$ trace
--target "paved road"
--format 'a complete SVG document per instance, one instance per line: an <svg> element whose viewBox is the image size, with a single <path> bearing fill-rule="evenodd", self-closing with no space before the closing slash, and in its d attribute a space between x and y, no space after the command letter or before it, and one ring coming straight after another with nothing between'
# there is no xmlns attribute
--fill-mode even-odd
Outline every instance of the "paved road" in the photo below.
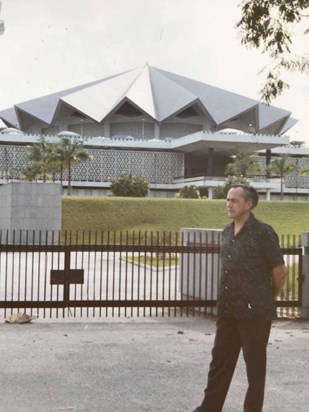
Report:
<svg viewBox="0 0 309 412"><path fill-rule="evenodd" d="M13 412L43 412L68 411L107 412L111 411L130 412L190 412L201 402L216 324L211 320L198 318L108 319L46 321L38 320L25 325L0 324L1 383L0 388L0 411ZM309 402L309 321L276 321L273 327L269 347L269 362L265 412L306 412ZM240 359L226 403L225 412L241 412L246 383L243 360Z"/></svg>

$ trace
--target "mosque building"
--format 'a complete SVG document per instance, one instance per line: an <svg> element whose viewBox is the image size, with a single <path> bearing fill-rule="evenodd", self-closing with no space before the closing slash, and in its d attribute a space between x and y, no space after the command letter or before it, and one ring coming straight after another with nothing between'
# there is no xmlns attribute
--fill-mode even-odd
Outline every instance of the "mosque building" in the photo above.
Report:
<svg viewBox="0 0 309 412"><path fill-rule="evenodd" d="M84 146L91 152L92 160L75 166L72 177L73 193L80 194L109 194L110 179L124 173L144 176L149 180L151 196L171 197L185 185L193 184L204 190L212 198L212 189L225 180L224 173L231 156L241 152L257 152L262 165L266 167L273 157L287 152L300 168L305 165L306 149L287 149L290 140L286 133L296 122L289 111L273 106L267 106L259 101L176 74L147 65L143 67L120 73L82 85L17 104L12 108L0 111L0 118L7 127L0 133L0 157L1 165L0 184L5 168L11 179L19 179L25 164L26 145L36 143L42 134L52 141L60 134L77 134L84 139ZM253 184L266 196L277 191L277 185L259 177ZM309 186L308 177L297 176L297 195L308 196ZM295 195L295 169L287 179L286 190L290 180L291 194Z"/></svg>

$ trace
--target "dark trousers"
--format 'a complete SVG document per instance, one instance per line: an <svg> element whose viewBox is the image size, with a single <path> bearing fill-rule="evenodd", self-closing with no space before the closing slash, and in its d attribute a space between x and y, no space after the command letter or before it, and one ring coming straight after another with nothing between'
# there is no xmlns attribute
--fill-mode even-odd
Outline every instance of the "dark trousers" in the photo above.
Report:
<svg viewBox="0 0 309 412"><path fill-rule="evenodd" d="M245 399L244 406L244 412L261 412L263 405L266 370L266 350L270 332L271 325L271 321L259 318L251 320L238 320L231 318L218 318L216 326L216 334L208 376L208 382L205 392L205 397L200 408L201 412L221 412L237 362L240 350L241 348L245 359L248 384L248 388Z"/></svg>

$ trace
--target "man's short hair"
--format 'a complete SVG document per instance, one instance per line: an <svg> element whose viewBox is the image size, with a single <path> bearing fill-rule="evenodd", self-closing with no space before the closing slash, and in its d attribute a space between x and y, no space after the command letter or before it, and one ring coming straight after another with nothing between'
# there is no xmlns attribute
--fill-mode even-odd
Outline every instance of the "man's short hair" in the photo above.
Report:
<svg viewBox="0 0 309 412"><path fill-rule="evenodd" d="M235 185L231 186L231 188L242 188L243 190L243 196L246 201L249 200L253 201L252 202L252 209L256 207L258 203L259 199L258 193L254 187L240 184Z"/></svg>

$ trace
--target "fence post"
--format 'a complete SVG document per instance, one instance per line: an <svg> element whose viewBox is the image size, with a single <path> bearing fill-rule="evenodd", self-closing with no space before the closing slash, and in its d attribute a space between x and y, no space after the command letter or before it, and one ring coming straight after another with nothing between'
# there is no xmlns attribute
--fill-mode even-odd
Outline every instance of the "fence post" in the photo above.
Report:
<svg viewBox="0 0 309 412"><path fill-rule="evenodd" d="M302 290L302 298L301 317L305 318L309 318L309 232L303 232L301 238L301 243L303 248L302 265L303 273L301 274L303 278L299 281L303 281Z"/></svg>

